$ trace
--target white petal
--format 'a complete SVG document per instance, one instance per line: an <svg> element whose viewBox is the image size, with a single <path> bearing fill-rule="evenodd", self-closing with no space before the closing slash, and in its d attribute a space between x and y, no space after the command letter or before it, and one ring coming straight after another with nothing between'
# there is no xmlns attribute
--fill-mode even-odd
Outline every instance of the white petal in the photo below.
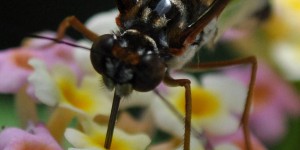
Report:
<svg viewBox="0 0 300 150"><path fill-rule="evenodd" d="M240 114L243 112L246 99L247 88L240 82L229 77L224 75L218 74L208 74L202 78L202 82L205 89L211 90L217 93L220 98L225 106L232 112L238 113Z"/></svg>
<svg viewBox="0 0 300 150"><path fill-rule="evenodd" d="M202 144L203 141L199 141L201 140L195 138L192 136L191 135L190 144L190 149L193 150L205 150ZM179 148L175 149L178 150L183 150L183 143Z"/></svg>
<svg viewBox="0 0 300 150"><path fill-rule="evenodd" d="M158 128L166 132L176 136L178 137L182 137L184 134L184 130L183 119L182 122L175 116L173 112L171 112L169 108L168 109L162 101L163 100L158 99L154 99L154 100L150 107L152 114L153 112L154 117L154 121Z"/></svg>
<svg viewBox="0 0 300 150"><path fill-rule="evenodd" d="M152 92L141 92L133 91L131 95L128 96L130 97L127 97L121 102L120 109L123 109L131 107L146 107L150 105L157 96Z"/></svg>
<svg viewBox="0 0 300 150"><path fill-rule="evenodd" d="M60 97L60 94L54 81L51 77L49 73L46 69L46 65L40 60L36 59L31 59L29 62L29 63L34 69L33 73L28 77L28 79L29 83L33 85L35 92L34 92L36 97L42 102L46 104L46 105L53 106L56 104Z"/></svg>
<svg viewBox="0 0 300 150"><path fill-rule="evenodd" d="M238 130L239 125L239 121L234 117L229 114L226 114L225 112L216 117L209 121L205 121L203 124L203 128L208 132L215 135L226 135L234 133Z"/></svg>
<svg viewBox="0 0 300 150"><path fill-rule="evenodd" d="M147 135L143 134L128 134L122 130L115 128L114 133L114 137L113 142L116 142L116 145L118 145L118 141L121 142L126 142L126 146L124 147L130 148L136 150L144 150L150 143L151 142L149 137ZM83 135L87 137L79 137L82 138L90 138L87 136L92 135L98 135L95 137L105 137L106 132L107 130L107 126L100 126L88 120L86 121L82 120L81 123L85 132L88 135ZM67 136L76 136L71 134L70 134ZM78 141L74 138L73 138L74 140L73 141L75 142ZM82 145L86 144L87 143L83 143ZM73 145L76 147L79 147L75 145ZM89 148L91 145L90 143ZM79 132L78 130L77 133Z"/></svg>
<svg viewBox="0 0 300 150"><path fill-rule="evenodd" d="M94 74L95 72L95 71L91 63L90 56L90 51L80 48L74 48L74 56L77 63L82 70L86 73L90 74L90 73ZM87 48L91 48L92 44L92 42L85 40L81 40L76 43L76 44L82 46L86 47Z"/></svg>
<svg viewBox="0 0 300 150"><path fill-rule="evenodd" d="M112 33L110 32L118 28L115 22L115 19L119 13L120 12L116 9L113 9L113 10L105 12L100 13L95 15L88 19L86 26L94 32L100 35L105 34Z"/></svg>
<svg viewBox="0 0 300 150"><path fill-rule="evenodd" d="M294 45L290 43L282 42L281 43L279 42L273 46L274 48L272 55L273 55L274 61L276 61L278 65L284 74L287 79L292 80L299 80L300 78L300 71L299 67L300 63L300 55L299 48L300 50L300 45L297 47Z"/></svg>
<svg viewBox="0 0 300 150"><path fill-rule="evenodd" d="M151 140L150 139L147 135L143 134L137 134L131 135L127 134L121 130L118 131L118 130L116 130L118 133L116 134L117 138L127 142L126 144L131 145L131 148L137 150L142 150L146 149L146 147L150 144Z"/></svg>
<svg viewBox="0 0 300 150"><path fill-rule="evenodd" d="M89 140L87 136L86 135L82 133L77 130L71 128L67 128L64 134L66 139L67 139L67 141L71 143L74 146L78 148L85 148L90 146Z"/></svg>

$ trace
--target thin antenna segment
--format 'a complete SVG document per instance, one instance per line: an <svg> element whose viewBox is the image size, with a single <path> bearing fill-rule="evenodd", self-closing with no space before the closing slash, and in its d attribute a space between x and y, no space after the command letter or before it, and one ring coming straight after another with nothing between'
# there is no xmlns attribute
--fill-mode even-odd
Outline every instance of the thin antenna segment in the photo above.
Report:
<svg viewBox="0 0 300 150"><path fill-rule="evenodd" d="M45 37L43 36L30 34L29 36L28 34L28 37L35 38L44 39L53 41L57 43L60 43L75 47L81 48L84 49L89 50L91 49L83 46L82 46L71 43L64 41L56 39L57 38Z"/></svg>

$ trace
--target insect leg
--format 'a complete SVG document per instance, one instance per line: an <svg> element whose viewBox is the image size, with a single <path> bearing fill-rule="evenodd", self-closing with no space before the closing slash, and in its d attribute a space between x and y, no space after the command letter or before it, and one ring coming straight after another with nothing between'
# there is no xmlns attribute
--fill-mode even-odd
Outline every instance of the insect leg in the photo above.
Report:
<svg viewBox="0 0 300 150"><path fill-rule="evenodd" d="M164 103L170 110L174 113L178 120L182 121L184 124L184 118L176 109L160 92L155 89L154 92ZM198 131L191 125L191 131L192 135L198 139L201 139L201 142L202 140L205 146L206 150L212 150L213 148L210 142L205 136L204 134Z"/></svg>
<svg viewBox="0 0 300 150"><path fill-rule="evenodd" d="M240 125L242 125L244 134L246 148L247 150L251 150L251 145L249 129L248 124L249 126L249 116L251 103L251 99L255 81L256 77L257 67L257 60L255 56L249 56L249 57L238 59L230 60L226 61L212 62L205 63L201 63L194 65L188 65L184 70L192 72L192 71L196 71L200 69L210 69L223 67L230 66L247 64L251 64L251 71L250 82L249 82L247 95L244 112L243 112Z"/></svg>
<svg viewBox="0 0 300 150"><path fill-rule="evenodd" d="M191 97L190 80L186 79L174 79L171 77L170 76L168 72L167 72L165 77L164 78L164 83L170 86L176 87L177 86L181 86L185 88L185 101L186 99L185 108L185 125L184 142L184 150L190 150L190 141L191 123L191 116L192 108Z"/></svg>
<svg viewBox="0 0 300 150"><path fill-rule="evenodd" d="M71 26L73 28L79 32L84 36L90 40L94 42L97 38L99 36L95 33L91 31L87 28L74 16L70 16L66 18L60 23L60 24L57 31L57 39L59 40L63 38L67 29Z"/></svg>

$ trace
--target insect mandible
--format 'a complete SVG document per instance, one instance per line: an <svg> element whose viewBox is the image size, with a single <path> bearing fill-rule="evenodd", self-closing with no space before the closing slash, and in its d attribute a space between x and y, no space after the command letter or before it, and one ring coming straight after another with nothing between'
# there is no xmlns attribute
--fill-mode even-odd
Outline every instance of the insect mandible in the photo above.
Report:
<svg viewBox="0 0 300 150"><path fill-rule="evenodd" d="M90 54L91 61L95 70L102 75L105 86L109 89L114 91L113 103L106 136L104 148L109 149L112 141L114 128L121 98L130 94L134 90L141 92L150 91L154 89L162 82L170 86L181 86L185 88L185 97L186 101L185 110L185 119L184 150L190 150L191 116L191 96L190 81L187 79L173 79L169 73L170 70L182 68L194 55L202 46L212 40L217 31L217 18L231 0L115 0L118 9L120 13L116 18L116 23L120 30L112 34L97 35L88 29L74 16L67 17L59 26L57 34L57 40L62 39L68 27L72 27L93 42ZM195 66L186 66L192 68L213 68L244 64L252 64L251 79L244 111L241 121L245 139L246 149L251 150L251 144L249 136L248 122L250 107L250 102L257 66L256 58L252 56L244 58L220 62L200 63Z"/></svg>

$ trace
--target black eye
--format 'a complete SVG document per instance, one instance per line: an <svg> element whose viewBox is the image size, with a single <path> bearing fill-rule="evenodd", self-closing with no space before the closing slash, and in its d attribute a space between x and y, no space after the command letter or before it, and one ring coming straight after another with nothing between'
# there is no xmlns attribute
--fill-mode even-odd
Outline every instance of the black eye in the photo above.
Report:
<svg viewBox="0 0 300 150"><path fill-rule="evenodd" d="M133 80L132 85L134 90L135 89L137 91L144 92L152 90L163 80L165 74L166 68L166 67L162 60L156 54L152 54L150 55L144 56L140 63L136 66Z"/></svg>
<svg viewBox="0 0 300 150"><path fill-rule="evenodd" d="M105 73L105 58L112 55L111 52L112 49L114 45L114 40L115 42L114 36L111 34L104 34L106 35L99 36L99 38L93 44L91 50L90 59L91 57L91 62L94 68L98 73L103 74L104 71Z"/></svg>
<svg viewBox="0 0 300 150"><path fill-rule="evenodd" d="M119 10L122 14L127 11L131 9L131 8L135 6L138 1L139 0L116 0L117 6Z"/></svg>

